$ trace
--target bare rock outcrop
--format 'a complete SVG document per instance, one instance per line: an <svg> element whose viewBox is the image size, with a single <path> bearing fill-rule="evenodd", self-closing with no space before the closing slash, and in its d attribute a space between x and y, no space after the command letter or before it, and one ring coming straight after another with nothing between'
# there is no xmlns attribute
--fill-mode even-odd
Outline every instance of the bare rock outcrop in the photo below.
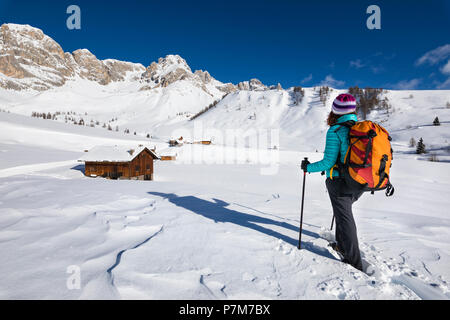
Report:
<svg viewBox="0 0 450 320"><path fill-rule="evenodd" d="M102 61L86 49L75 50L72 54L64 51L58 43L38 29L28 25L4 24L0 28L0 87L16 90L26 89L45 90L64 85L67 80L77 76L86 79L105 85L111 82L124 80L128 73L135 73L137 78L145 69L142 65L128 62L123 62L111 59Z"/></svg>
<svg viewBox="0 0 450 320"><path fill-rule="evenodd" d="M109 74L108 69L103 62L97 59L89 50L85 49L80 49L73 52L72 54L76 62L80 67L79 76L86 79L97 82L103 85L109 84L111 82L111 78Z"/></svg>
<svg viewBox="0 0 450 320"><path fill-rule="evenodd" d="M268 90L270 89L259 80L254 78L249 81L245 81L238 83L237 87L239 90L252 91L264 91Z"/></svg>
<svg viewBox="0 0 450 320"><path fill-rule="evenodd" d="M186 61L178 55L167 55L166 57L158 59L158 62L152 62L142 74L141 78L146 84L139 90L150 90L159 87L167 87L173 83L184 80L190 82L195 86L201 89L212 96L216 95L220 95L224 92L229 93L238 89L233 84L229 83L225 84L213 78L208 71L197 70L193 73ZM217 93L213 93L214 90Z"/></svg>
<svg viewBox="0 0 450 320"><path fill-rule="evenodd" d="M154 87L166 87L175 82L179 80L184 80L189 79L194 77L190 68L184 59L177 55L169 55L164 58L159 58L158 62L153 62L147 67L145 72L142 75L142 79L147 82L152 82L154 85Z"/></svg>
<svg viewBox="0 0 450 320"><path fill-rule="evenodd" d="M38 89L48 88L52 86L61 86L65 81L65 75L73 75L73 71L65 63L65 56L64 52L58 43L43 33L40 29L34 28L28 25L4 24L0 27L0 73L7 77L6 81L1 81L0 86L14 89L30 87ZM31 81L24 81L15 83L14 79L25 79L29 77Z"/></svg>
<svg viewBox="0 0 450 320"><path fill-rule="evenodd" d="M42 30L27 25L9 24L3 24L0 28L0 87L14 90L31 89L43 91L64 85L67 81L81 78L104 85L125 80L141 83L139 90L144 91L160 87L165 88L178 81L186 81L215 97L238 90L267 90L266 86L256 79L240 83L237 87L231 83L223 83L213 78L208 71L198 70L193 72L185 60L178 55L168 55L153 62L146 68L141 64L121 61L112 59L100 60L87 49L78 49L71 53L65 52L55 40L44 34Z"/></svg>

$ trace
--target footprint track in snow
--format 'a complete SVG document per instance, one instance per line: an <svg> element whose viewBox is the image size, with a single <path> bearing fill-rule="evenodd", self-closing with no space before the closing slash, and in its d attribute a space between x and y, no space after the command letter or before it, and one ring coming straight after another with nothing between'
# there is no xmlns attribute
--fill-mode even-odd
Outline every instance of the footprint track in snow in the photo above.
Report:
<svg viewBox="0 0 450 320"><path fill-rule="evenodd" d="M376 281L389 285L399 285L404 287L411 291L413 294L422 299L448 299L449 297L445 296L444 292L450 292L447 282L441 278L433 279L434 276L424 265L425 273L422 272L409 265L410 258L406 252L401 252L399 255L401 261L399 262L395 259L391 257L387 258L382 256L382 250L377 249L374 245L370 245L363 243L361 245L363 257L372 264L379 270L372 278Z"/></svg>
<svg viewBox="0 0 450 320"><path fill-rule="evenodd" d="M350 284L346 281L339 277L335 277L323 281L317 284L317 289L330 295L334 296L340 300L349 299L359 299L358 293L352 289Z"/></svg>
<svg viewBox="0 0 450 320"><path fill-rule="evenodd" d="M393 257L387 257L383 254L383 250L379 249L373 245L362 242L360 245L361 254L363 261L373 266L375 270L374 275L370 276L364 275L360 272L353 272L353 276L355 280L360 280L368 276L367 284L371 286L382 286L388 289L397 286L402 286L407 290L406 297L410 299L421 298L449 298L445 296L445 292L450 292L447 282L440 277L435 278L423 262L422 262L424 273L408 264L410 259L406 252L399 253L400 262ZM322 238L328 241L334 241L334 236L327 228L322 228L319 233Z"/></svg>

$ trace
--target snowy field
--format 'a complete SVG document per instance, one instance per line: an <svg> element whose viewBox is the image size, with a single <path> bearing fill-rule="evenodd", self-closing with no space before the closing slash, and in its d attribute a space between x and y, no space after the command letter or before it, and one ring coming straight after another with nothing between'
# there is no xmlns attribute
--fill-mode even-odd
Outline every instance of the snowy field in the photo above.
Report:
<svg viewBox="0 0 450 320"><path fill-rule="evenodd" d="M396 190L394 197L386 198L382 192L374 195L366 194L353 206L363 255L377 270L374 276L368 276L340 262L329 253L324 235L331 222L331 208L322 175L307 175L304 218L303 250L297 250L302 176L298 164L306 155L312 161L321 159L322 153L281 143L275 174L265 175L260 172L266 165L245 161L240 164L188 164L181 160L191 154L186 146L179 148L179 161L155 162L155 181L119 181L84 177L83 164L77 161L85 149L98 145L126 145L144 143L162 149L165 145L162 140L151 141L98 128L83 127L0 112L0 299L450 299L450 223L449 210L450 172L448 163L424 161L412 154L406 145L414 130L429 130L412 126L398 132L391 178ZM230 147L198 145L191 152L212 155L230 152ZM443 125L439 129L439 151L446 147L448 110L442 109L440 116ZM68 289L67 282L73 265L80 269L81 289ZM324 133L315 132L316 145L323 146ZM289 115L269 119L284 119L283 128L289 128Z"/></svg>

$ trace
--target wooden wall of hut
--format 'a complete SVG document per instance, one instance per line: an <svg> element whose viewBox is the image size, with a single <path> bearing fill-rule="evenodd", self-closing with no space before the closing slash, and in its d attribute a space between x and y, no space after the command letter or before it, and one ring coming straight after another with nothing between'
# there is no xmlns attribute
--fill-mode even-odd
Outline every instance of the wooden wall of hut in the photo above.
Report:
<svg viewBox="0 0 450 320"><path fill-rule="evenodd" d="M109 162L105 161L97 162L85 162L85 176L98 176L113 179L123 179L138 178L144 180L153 180L153 172L154 168L153 163L153 158L150 152L146 150L144 150L130 162Z"/></svg>
<svg viewBox="0 0 450 320"><path fill-rule="evenodd" d="M161 161L169 161L176 160L176 156L162 156L160 157Z"/></svg>

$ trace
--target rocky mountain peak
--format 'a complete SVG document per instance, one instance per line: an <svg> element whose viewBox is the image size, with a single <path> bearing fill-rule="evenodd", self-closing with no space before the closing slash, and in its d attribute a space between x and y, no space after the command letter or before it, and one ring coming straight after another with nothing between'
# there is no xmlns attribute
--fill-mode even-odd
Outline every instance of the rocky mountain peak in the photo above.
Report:
<svg viewBox="0 0 450 320"><path fill-rule="evenodd" d="M208 71L198 70L197 70L193 73L196 75L205 83L208 83L212 81L213 79L209 73Z"/></svg>
<svg viewBox="0 0 450 320"><path fill-rule="evenodd" d="M216 97L237 90L236 86L230 83L225 84L213 78L208 71L198 70L193 73L185 59L175 54L168 55L153 62L146 68L140 64L111 59L101 60L87 49L78 49L71 53L65 52L60 45L41 30L28 25L4 24L0 28L0 87L13 90L32 89L41 91L64 85L69 80L80 78L106 85L112 82L127 80L145 83L140 90L147 90L159 87L166 87L177 81L188 81L193 85L200 88L212 96ZM256 88L261 85L251 79L249 87Z"/></svg>
<svg viewBox="0 0 450 320"><path fill-rule="evenodd" d="M236 87L232 83L224 84L218 81L211 76L208 71L198 70L193 73L186 61L178 55L167 55L166 57L158 59L158 62L152 62L146 69L141 78L148 84L141 88L143 90L147 90L159 87L166 87L175 82L183 80L190 81L193 85L198 87L212 95L211 91L218 91L224 93L228 93L236 90Z"/></svg>
<svg viewBox="0 0 450 320"><path fill-rule="evenodd" d="M136 73L135 78L146 70L142 65L114 60L100 60L87 49L79 49L72 53L64 52L60 45L51 38L44 34L42 30L27 25L3 24L0 28L0 87L17 90L27 89L44 90L64 85L68 79L72 79L76 76L106 85L113 81L124 80L129 72Z"/></svg>
<svg viewBox="0 0 450 320"><path fill-rule="evenodd" d="M185 60L178 55L168 55L164 58L159 58L157 62L153 62L147 67L146 71L142 74L142 78L148 82L152 82L154 87L166 87L172 83L176 81L192 78L192 73L191 69Z"/></svg>
<svg viewBox="0 0 450 320"><path fill-rule="evenodd" d="M89 50L85 49L79 49L72 53L74 59L80 68L79 75L81 77L92 81L96 81L103 85L108 84L111 80L108 73L108 68L99 60Z"/></svg>
<svg viewBox="0 0 450 320"><path fill-rule="evenodd" d="M68 76L72 74L72 70L66 66L65 62L66 56L60 45L52 39L44 34L41 30L28 25L4 24L0 28L0 73L5 76L1 78L0 86L15 89L23 89L28 87L32 87L36 89L45 89L51 86L58 86L64 83L64 77ZM14 79L26 79L28 78L39 78L39 81L14 81Z"/></svg>
<svg viewBox="0 0 450 320"><path fill-rule="evenodd" d="M254 78L249 81L244 81L239 83L238 86L237 86L239 90L254 91L265 91L271 89L265 85L258 79Z"/></svg>
<svg viewBox="0 0 450 320"><path fill-rule="evenodd" d="M187 63L181 56L177 55L171 55L173 54L169 55L168 55L164 58L159 58L158 60L158 64L164 69L174 69L172 68L180 69L178 68L184 69L188 72L192 72L191 69Z"/></svg>

